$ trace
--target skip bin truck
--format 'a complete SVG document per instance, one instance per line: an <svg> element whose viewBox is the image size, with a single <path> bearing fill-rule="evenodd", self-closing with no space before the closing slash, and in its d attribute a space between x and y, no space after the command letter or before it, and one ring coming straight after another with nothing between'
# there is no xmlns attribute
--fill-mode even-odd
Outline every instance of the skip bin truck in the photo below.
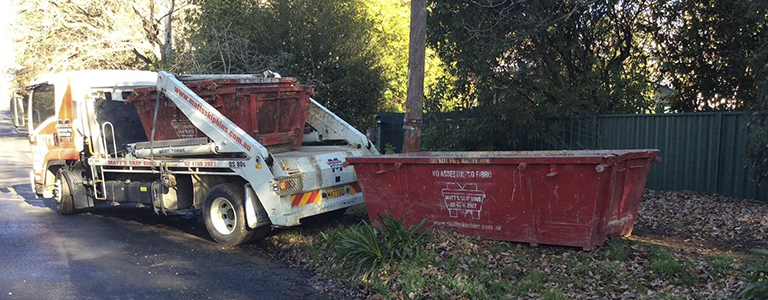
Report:
<svg viewBox="0 0 768 300"><path fill-rule="evenodd" d="M353 167L344 165L347 157L379 154L377 150L364 135L310 97L313 93L312 86L301 85L294 79L281 77L275 73L235 75L178 75L166 72L100 70L68 72L44 77L30 85L27 104L13 99L13 120L16 126L27 126L33 157L32 179L36 196L56 198L56 212L65 215L94 206L131 203L152 208L158 213L189 208L202 209L206 227L214 241L231 246L266 235L273 227L298 226L303 218L326 213L338 213L364 201Z"/></svg>

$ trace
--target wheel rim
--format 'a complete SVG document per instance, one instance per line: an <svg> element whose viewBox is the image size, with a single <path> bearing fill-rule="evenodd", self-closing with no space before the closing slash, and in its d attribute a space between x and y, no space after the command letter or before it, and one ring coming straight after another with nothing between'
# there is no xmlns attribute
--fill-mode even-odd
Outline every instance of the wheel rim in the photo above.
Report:
<svg viewBox="0 0 768 300"><path fill-rule="evenodd" d="M62 193L61 189L62 183L61 179L57 179L54 184L54 189L53 194L54 192L54 198L57 204L62 202Z"/></svg>
<svg viewBox="0 0 768 300"><path fill-rule="evenodd" d="M231 234L235 229L237 222L237 216L234 208L232 204L228 199L221 197L215 199L212 203L209 216L214 228L221 234Z"/></svg>

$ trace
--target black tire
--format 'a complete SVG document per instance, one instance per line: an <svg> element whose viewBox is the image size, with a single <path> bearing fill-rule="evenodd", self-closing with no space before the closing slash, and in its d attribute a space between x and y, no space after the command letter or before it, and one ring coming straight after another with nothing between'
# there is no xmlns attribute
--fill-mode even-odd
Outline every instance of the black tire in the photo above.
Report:
<svg viewBox="0 0 768 300"><path fill-rule="evenodd" d="M55 190L54 196L56 201L56 212L61 215L70 215L75 212L74 205L74 200L70 183L64 175L64 170L60 169L57 173L56 179L56 183L57 187Z"/></svg>
<svg viewBox="0 0 768 300"><path fill-rule="evenodd" d="M213 239L220 244L231 247L248 241L253 237L254 231L248 228L245 217L243 187L242 185L231 183L225 183L214 186L208 193L203 209L204 219L207 230Z"/></svg>

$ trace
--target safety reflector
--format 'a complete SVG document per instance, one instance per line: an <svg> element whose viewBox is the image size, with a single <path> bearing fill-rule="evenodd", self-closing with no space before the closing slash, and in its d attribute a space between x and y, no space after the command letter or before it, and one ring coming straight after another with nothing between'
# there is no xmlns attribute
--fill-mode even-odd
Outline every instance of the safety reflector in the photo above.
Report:
<svg viewBox="0 0 768 300"><path fill-rule="evenodd" d="M318 203L322 201L322 194L318 191L314 191L310 192L297 194L291 196L292 207L302 206L307 204Z"/></svg>

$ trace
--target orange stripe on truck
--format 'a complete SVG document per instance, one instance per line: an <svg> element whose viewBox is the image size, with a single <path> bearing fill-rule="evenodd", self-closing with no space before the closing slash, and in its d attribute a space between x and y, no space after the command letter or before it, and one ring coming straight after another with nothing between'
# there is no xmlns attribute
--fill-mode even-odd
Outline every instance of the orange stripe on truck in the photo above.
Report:
<svg viewBox="0 0 768 300"><path fill-rule="evenodd" d="M360 192L362 192L362 190L359 184L357 183L352 183L350 186L350 194L356 194Z"/></svg>
<svg viewBox="0 0 768 300"><path fill-rule="evenodd" d="M322 201L322 196L319 190L305 193L295 194L291 196L292 207L302 206L309 204L318 203Z"/></svg>

